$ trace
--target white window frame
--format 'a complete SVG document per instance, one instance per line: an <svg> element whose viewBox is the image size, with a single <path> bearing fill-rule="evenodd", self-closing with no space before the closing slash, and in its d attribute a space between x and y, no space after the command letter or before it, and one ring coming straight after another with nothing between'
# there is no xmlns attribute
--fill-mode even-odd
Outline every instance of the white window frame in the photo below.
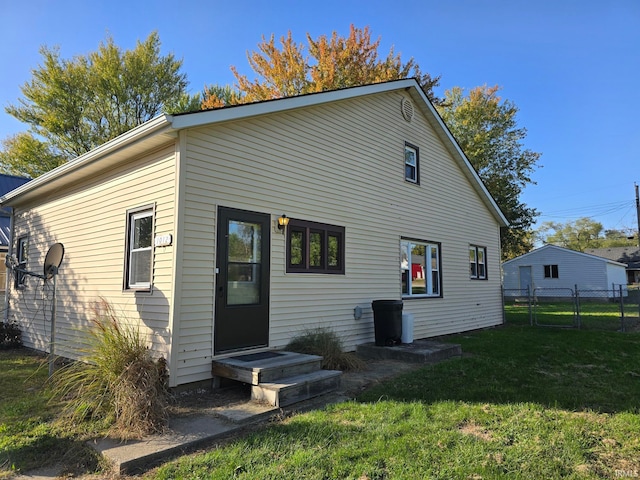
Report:
<svg viewBox="0 0 640 480"><path fill-rule="evenodd" d="M404 275L406 284L406 291L402 291L402 298L442 298L441 251L441 243L401 238L400 247L401 254L400 259L401 279ZM419 264L423 269L421 281L424 280L425 286L425 293L412 293L413 289L413 263ZM411 260L412 251L415 246L425 246L424 265ZM431 260L435 253L435 265Z"/></svg>
<svg viewBox="0 0 640 480"><path fill-rule="evenodd" d="M405 169L405 180L410 183L419 184L419 148L409 143L405 143L404 151ZM409 169L412 173L412 175L408 174Z"/></svg>
<svg viewBox="0 0 640 480"><path fill-rule="evenodd" d="M487 280L486 247L474 245L470 245L469 249L470 255L469 254L470 262L470 278L478 280Z"/></svg>
<svg viewBox="0 0 640 480"><path fill-rule="evenodd" d="M125 290L142 290L147 291L151 289L153 273L153 257L155 222L154 207L152 205L130 210L127 213L127 232L126 255ZM142 247L134 247L135 239L135 229L136 221L150 216L152 223L152 228L150 245ZM146 282L135 281L136 275L133 274L132 267L135 263L133 260L134 255L146 251L150 252L149 278Z"/></svg>
<svg viewBox="0 0 640 480"><path fill-rule="evenodd" d="M18 264L18 268L22 270L27 270L29 243L29 239L28 235L24 235L17 239L16 252L16 256ZM17 271L15 278L15 287L19 289L25 288L26 280L27 275L23 272Z"/></svg>

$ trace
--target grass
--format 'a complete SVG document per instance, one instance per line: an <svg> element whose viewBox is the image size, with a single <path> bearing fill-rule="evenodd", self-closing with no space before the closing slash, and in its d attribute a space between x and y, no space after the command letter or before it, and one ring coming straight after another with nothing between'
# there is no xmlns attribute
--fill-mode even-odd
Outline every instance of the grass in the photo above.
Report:
<svg viewBox="0 0 640 480"><path fill-rule="evenodd" d="M640 335L601 332L509 326L504 328L456 336L450 339L462 344L465 357L422 368L367 390L355 401L332 406L325 410L294 416L230 444L203 454L188 456L167 464L146 476L155 479L187 479L208 478L315 479L338 478L355 479L436 478L575 479L620 478L640 475Z"/></svg>
<svg viewBox="0 0 640 480"><path fill-rule="evenodd" d="M268 425L207 452L182 457L144 475L148 479L208 479L227 478L250 479L411 479L415 478L526 479L567 479L627 478L640 476L640 335L569 329L533 328L526 325L510 325L503 328L458 335L448 339L463 345L464 357L421 368L364 391L357 400L290 417ZM0 455L11 460L4 472L37 464L38 457L63 456L66 447L77 445L85 432L61 429L54 420L60 407L47 403L47 392L41 388L44 374L37 358L0 351Z"/></svg>
<svg viewBox="0 0 640 480"><path fill-rule="evenodd" d="M168 418L168 392L166 386L166 361L154 359L146 341L138 329L122 321L109 303L103 300L94 305L94 314L86 335L86 344L78 348L83 362L71 362L56 371L52 378L53 391L56 397L64 401L63 409L72 422L81 422L88 418L94 420L100 419L113 424L111 433L121 438L141 438L146 435L161 432L165 429Z"/></svg>
<svg viewBox="0 0 640 480"><path fill-rule="evenodd" d="M100 430L100 424L87 424L72 426L58 420L59 404L51 401L51 391L45 387L48 373L46 358L32 353L25 349L0 350L0 479L7 478L17 472L62 463L68 465L68 472L79 471L93 471L98 467L99 458L83 441L91 430Z"/></svg>
<svg viewBox="0 0 640 480"><path fill-rule="evenodd" d="M620 303L613 301L595 301L581 300L580 305L580 329L615 331L622 329L620 310ZM540 301L531 307L531 313L534 324L542 326L555 326L568 327L577 326L577 320L575 316L575 308L572 302L546 302ZM505 314L507 323L522 325L526 325L530 323L528 303L518 303L514 303L505 305ZM628 303L624 303L625 320L625 330L638 331L639 317L639 308L637 303Z"/></svg>

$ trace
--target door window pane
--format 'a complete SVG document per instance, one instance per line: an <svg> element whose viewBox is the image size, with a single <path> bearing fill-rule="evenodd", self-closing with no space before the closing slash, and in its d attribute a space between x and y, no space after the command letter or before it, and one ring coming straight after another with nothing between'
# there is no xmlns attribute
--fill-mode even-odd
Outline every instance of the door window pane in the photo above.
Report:
<svg viewBox="0 0 640 480"><path fill-rule="evenodd" d="M252 305L260 303L260 294L261 286L260 282L261 256L261 224L230 220L228 226L227 291L227 305Z"/></svg>
<svg viewBox="0 0 640 480"><path fill-rule="evenodd" d="M261 225L260 224L229 220L228 245L228 257L230 262L260 262Z"/></svg>

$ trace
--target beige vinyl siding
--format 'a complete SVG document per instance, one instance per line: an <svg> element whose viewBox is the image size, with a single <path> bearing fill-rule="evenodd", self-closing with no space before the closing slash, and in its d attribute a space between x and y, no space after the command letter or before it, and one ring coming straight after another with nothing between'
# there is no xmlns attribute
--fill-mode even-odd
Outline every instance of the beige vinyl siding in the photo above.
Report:
<svg viewBox="0 0 640 480"><path fill-rule="evenodd" d="M191 316L182 315L178 355L183 360L178 366L179 383L209 378L210 358L200 350L205 340L199 337L196 344L190 330L211 334L214 305L215 231L217 206L224 206L271 214L273 220L283 213L292 218L339 225L346 227L346 275L285 274L285 236L272 228L270 335L270 347L283 347L292 336L309 328L328 326L337 332L350 350L358 343L373 341L372 299L400 298L400 237L407 237L441 243L444 298L405 300L405 310L414 313L416 338L493 325L501 321L498 223L418 109L411 124L402 119L400 108L401 93L393 92L192 130L186 136L184 255L181 296L185 305L191 304ZM473 281L469 279L468 244L487 246L488 281ZM404 141L420 148L420 186L404 181ZM355 321L352 310L358 305L365 307L364 317Z"/></svg>
<svg viewBox="0 0 640 480"><path fill-rule="evenodd" d="M51 243L60 242L65 246L65 256L57 278L58 304L56 332L56 353L75 358L80 341L78 329L87 325L92 317L92 305L101 298L110 302L118 316L134 325L139 325L141 334L146 335L158 355L169 356L170 332L169 312L172 299L172 261L174 246L154 248L153 291L149 293L123 291L127 209L149 205L155 205L155 235L174 234L174 221L175 149L174 144L131 161L69 188L63 192L38 201L38 205L18 205L15 209L15 240L25 234L29 234L29 256L28 269L40 273L45 255ZM24 343L29 347L48 350L51 320L51 281L43 288L42 280L30 277L26 290L18 291L11 287L9 318L18 321L23 328Z"/></svg>

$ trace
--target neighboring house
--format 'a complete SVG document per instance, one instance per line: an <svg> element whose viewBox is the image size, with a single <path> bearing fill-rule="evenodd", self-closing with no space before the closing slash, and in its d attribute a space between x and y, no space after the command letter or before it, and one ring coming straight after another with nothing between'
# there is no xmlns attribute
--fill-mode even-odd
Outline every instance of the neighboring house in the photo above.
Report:
<svg viewBox="0 0 640 480"><path fill-rule="evenodd" d="M586 252L595 255L609 259L618 262L626 264L627 282L629 284L640 284L640 248L636 247L608 247L610 248L587 249Z"/></svg>
<svg viewBox="0 0 640 480"><path fill-rule="evenodd" d="M510 296L524 295L528 288L538 296L560 297L570 295L569 290L574 291L577 285L581 296L592 297L615 297L614 288L618 289L621 284L626 292L626 283L625 264L588 254L548 244L525 254L505 262L502 264L505 295Z"/></svg>
<svg viewBox="0 0 640 480"><path fill-rule="evenodd" d="M349 350L374 339L372 300L404 299L404 312L413 314L415 339L498 325L502 320L499 230L507 221L418 84L409 79L180 115L157 117L0 198L0 203L14 207L14 251L20 245L27 253L28 269L40 271L45 253L55 241L63 244L66 252L57 279L58 305L56 337L61 353L73 357L79 327L88 324L92 302L102 298L149 337L153 350L167 359L171 386L210 379L212 358L239 352L283 348L292 337L319 326L333 329ZM50 297L42 293L41 280L29 276L23 290L10 289L8 317L21 323L25 345L46 351L50 328ZM290 223L279 228L284 213Z"/></svg>
<svg viewBox="0 0 640 480"><path fill-rule="evenodd" d="M0 290L4 291L6 287L6 269L4 260L11 244L11 227L10 222L11 212L11 208L4 207L0 209ZM29 181L29 178L0 174L0 196L5 194Z"/></svg>

